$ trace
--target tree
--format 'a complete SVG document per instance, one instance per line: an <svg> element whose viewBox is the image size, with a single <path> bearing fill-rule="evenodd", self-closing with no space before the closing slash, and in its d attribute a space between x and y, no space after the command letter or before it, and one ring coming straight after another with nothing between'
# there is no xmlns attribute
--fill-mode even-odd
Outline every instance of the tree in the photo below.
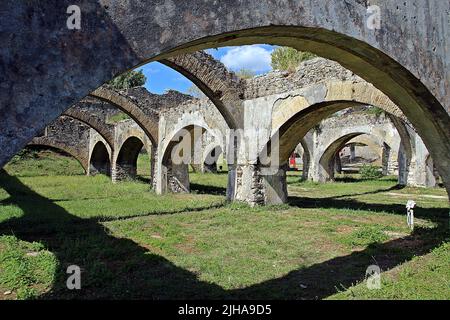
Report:
<svg viewBox="0 0 450 320"><path fill-rule="evenodd" d="M283 71L294 72L301 62L309 60L318 57L314 54L309 52L302 52L290 47L279 47L273 51L271 57L271 62L272 68Z"/></svg>
<svg viewBox="0 0 450 320"><path fill-rule="evenodd" d="M133 71L126 72L120 75L109 82L108 84L115 89L122 90L124 90L144 85L147 79L146 78L142 71L142 70L137 71L131 70Z"/></svg>

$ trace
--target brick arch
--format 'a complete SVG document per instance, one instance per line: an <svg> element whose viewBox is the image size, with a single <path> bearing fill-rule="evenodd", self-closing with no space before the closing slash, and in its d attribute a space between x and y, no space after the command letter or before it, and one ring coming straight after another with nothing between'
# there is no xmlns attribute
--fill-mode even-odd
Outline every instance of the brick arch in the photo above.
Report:
<svg viewBox="0 0 450 320"><path fill-rule="evenodd" d="M114 147L114 126L108 124L96 114L87 110L85 110L84 105L88 102L83 102L76 103L76 107L73 107L64 112L64 115L68 116L81 122L87 125L98 132L105 140L108 144L111 149L115 148Z"/></svg>
<svg viewBox="0 0 450 320"><path fill-rule="evenodd" d="M203 51L199 51L193 53L183 54L158 61L182 74L190 80L211 100L221 113L230 128L237 128L243 124L241 122L243 109L241 100L244 90L242 81L232 72L229 72L222 63Z"/></svg>
<svg viewBox="0 0 450 320"><path fill-rule="evenodd" d="M142 128L153 144L157 144L158 138L158 114L153 110L146 108L132 100L128 95L122 92L103 86L90 93L90 96L109 103L115 106L128 115Z"/></svg>
<svg viewBox="0 0 450 320"><path fill-rule="evenodd" d="M141 3L105 0L83 3L84 21L89 22L81 38L79 32L68 30L57 14L67 9L67 2L45 2L36 7L30 2L3 1L1 5L0 29L15 36L6 39L2 51L5 67L0 76L5 89L1 91L0 113L4 115L7 126L0 126L0 145L5 146L0 158L0 165L4 164L47 124L74 103L114 76L141 64L182 53L211 47L259 43L285 45L312 52L339 62L385 92L402 110L417 130L434 158L450 193L450 88L447 81L450 70L447 57L449 27L446 20L450 5L447 1L424 2L420 0L412 0L400 6L394 2L378 2L384 17L382 27L385 31L370 30L367 25L367 1L355 0L321 0L312 5L310 0L266 1L262 4L260 0L215 2L196 0L181 4L172 1ZM32 33L42 35L37 39L29 39ZM415 19L425 12L426 19Z"/></svg>
<svg viewBox="0 0 450 320"><path fill-rule="evenodd" d="M78 161L83 168L86 174L88 171L89 159L88 161L87 156L78 151L74 148L66 144L44 136L45 137L36 137L31 140L27 145L36 146L43 146L61 150L70 155Z"/></svg>

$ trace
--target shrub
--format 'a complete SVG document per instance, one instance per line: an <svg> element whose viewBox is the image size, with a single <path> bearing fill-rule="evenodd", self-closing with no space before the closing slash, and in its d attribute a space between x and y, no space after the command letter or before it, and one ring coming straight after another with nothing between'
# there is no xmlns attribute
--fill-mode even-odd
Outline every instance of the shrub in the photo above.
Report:
<svg viewBox="0 0 450 320"><path fill-rule="evenodd" d="M382 173L380 171L378 167L371 165L365 165L367 164L363 165L360 171L361 177L362 179L369 180L373 180L382 177Z"/></svg>

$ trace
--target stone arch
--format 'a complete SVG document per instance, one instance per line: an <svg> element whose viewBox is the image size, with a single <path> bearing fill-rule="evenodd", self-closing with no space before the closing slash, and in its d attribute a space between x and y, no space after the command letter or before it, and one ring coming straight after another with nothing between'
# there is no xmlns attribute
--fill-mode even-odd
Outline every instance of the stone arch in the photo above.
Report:
<svg viewBox="0 0 450 320"><path fill-rule="evenodd" d="M153 144L157 144L158 138L158 116L154 110L140 106L127 95L122 92L103 86L90 93L90 96L112 104L128 115L142 128Z"/></svg>
<svg viewBox="0 0 450 320"><path fill-rule="evenodd" d="M351 163L352 159L352 152L351 148L361 147L365 147L369 149L381 159L381 156L380 151L382 151L382 147L380 143L379 139L375 139L375 137L371 135L362 135L350 140L344 147L344 148L349 147L350 149L350 155L349 160ZM356 153L356 150L353 151Z"/></svg>
<svg viewBox="0 0 450 320"><path fill-rule="evenodd" d="M106 146L102 141L98 141L94 146L91 152L89 164L89 175L104 174L110 177L111 173L111 167L110 156L108 150Z"/></svg>
<svg viewBox="0 0 450 320"><path fill-rule="evenodd" d="M198 160L204 161L203 152L209 150L211 146L217 147L220 138L215 135L214 131L210 128L202 121L194 121L190 124L180 122L167 136L160 152L160 159L158 163L159 170L157 170L160 176L158 180L157 189L158 193L174 192L178 193L183 192L189 192L190 188L188 166L192 161L196 159L195 154L200 151L195 150L198 141L203 137L206 132L211 133L215 140L207 145L205 150L201 150L203 154Z"/></svg>
<svg viewBox="0 0 450 320"><path fill-rule="evenodd" d="M303 157L302 162L303 160L302 176L302 180L306 180L308 179L311 162L311 153L310 148L305 138L302 138L300 142L301 145L303 149Z"/></svg>
<svg viewBox="0 0 450 320"><path fill-rule="evenodd" d="M115 75L146 62L164 58L176 54L211 47L258 43L266 43L291 46L300 50L306 50L339 62L385 92L402 110L420 134L434 158L440 160L437 164L450 193L450 115L450 89L447 83L450 67L447 61L447 53L449 29L446 14L450 9L450 3L443 1L424 2L419 0L411 0L403 5L393 2L379 2L380 10L384 15L383 28L399 32L384 32L367 28L367 2L358 0L322 0L312 6L310 0L275 2L246 1L208 2L193 0L187 6L170 1L138 5L130 2L94 1L85 12L86 20L91 23L81 39L76 33L53 21L49 23L47 19L66 9L66 3L42 3L38 9L28 2L19 3L9 2L2 3L1 29L16 36L5 39L4 49L5 67L1 74L1 82L6 84L1 96L0 110L9 126L2 128L0 144L6 146L0 158L0 165L4 164L49 122L63 112L70 105ZM39 41L30 41L29 35L33 32L41 34ZM67 46L58 46L55 41L67 43ZM39 54L29 57L30 50ZM69 60L71 68L66 69Z"/></svg>
<svg viewBox="0 0 450 320"><path fill-rule="evenodd" d="M278 100L274 110L272 128L272 136L279 136L280 148L280 163L284 163L301 138L312 128L323 119L327 118L335 112L354 106L363 106L368 105L377 107L398 118L406 120L401 110L383 93L372 85L363 81L357 82L332 80L306 87L298 91L295 95L287 94Z"/></svg>
<svg viewBox="0 0 450 320"><path fill-rule="evenodd" d="M78 161L82 167L86 174L88 171L88 162L87 155L83 154L75 148L71 146L66 144L44 136L40 136L42 137L37 137L31 140L27 145L34 146L41 146L48 147L60 150L70 155Z"/></svg>
<svg viewBox="0 0 450 320"><path fill-rule="evenodd" d="M316 161L315 166L316 173L314 176L314 181L321 182L325 182L334 180L335 165L335 161L336 155L348 142L357 137L363 135L369 135L376 138L371 132L354 132L350 133L346 133L338 137L332 141L332 142L325 146L324 150L321 151L317 154L319 155L318 164ZM377 139L379 145L384 145L391 149L390 145L384 141Z"/></svg>
<svg viewBox="0 0 450 320"><path fill-rule="evenodd" d="M132 136L126 139L118 150L116 158L114 162L114 167L112 173L114 182L122 180L131 179L135 179L137 172L137 163L138 157L140 152L144 146L144 142L140 138Z"/></svg>
<svg viewBox="0 0 450 320"><path fill-rule="evenodd" d="M110 148L113 148L114 144L114 131L113 126L108 124L94 113L86 110L81 109L84 102L81 102L76 105L81 108L71 108L64 112L64 115L68 116L81 122L87 125L98 132L106 141Z"/></svg>
<svg viewBox="0 0 450 320"><path fill-rule="evenodd" d="M115 174L116 167L115 165L119 152L126 141L130 138L137 138L143 143L143 147L147 152L150 158L149 168L148 166L150 177L150 184L154 186L153 184L155 171L155 166L157 147L152 142L140 125L134 121L130 119L131 120L125 120L120 122L115 125L115 132L114 151L112 158L113 168L112 172L113 182L117 182L125 178L132 178L134 177L129 175L120 173ZM120 170L120 166L118 169Z"/></svg>
<svg viewBox="0 0 450 320"><path fill-rule="evenodd" d="M242 104L241 97L243 93L243 85L239 78L232 72L229 72L226 68L220 61L216 60L210 55L203 51L196 51L198 52L183 54L158 61L181 73L190 80L212 101L224 118L230 128L237 128L243 125L241 122L243 109L239 106Z"/></svg>

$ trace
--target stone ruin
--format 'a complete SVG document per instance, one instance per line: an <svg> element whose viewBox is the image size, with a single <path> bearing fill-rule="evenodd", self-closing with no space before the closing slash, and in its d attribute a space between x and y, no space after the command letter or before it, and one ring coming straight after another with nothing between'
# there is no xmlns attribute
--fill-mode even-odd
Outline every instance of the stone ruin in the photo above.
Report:
<svg viewBox="0 0 450 320"><path fill-rule="evenodd" d="M246 80L240 80L220 63L202 51L169 60L165 64L182 66L206 85L210 85L206 91L214 94L214 100L208 97L200 99L171 90L163 95L152 94L140 87L123 91L114 90L106 85L99 88L69 109L29 143L61 149L75 157L89 175L101 173L111 176L113 183L136 177L138 155L144 147L150 156L149 170L153 187L157 193L176 192L189 192L189 164L196 172L215 171L219 157L227 163L229 171L228 199L244 201L252 205L282 203L287 201L286 173L289 159L296 152L302 154L303 178L320 182L333 181L335 173L342 170L339 153L348 146L354 153L355 144L365 145L377 151L384 175L397 175L399 185L424 186L436 186L438 177L428 151L415 129L396 105L386 96L372 85L335 62L318 58L302 63L294 73L275 71ZM237 145L232 138L236 121L227 121L227 114L216 105L228 106L231 102L240 110L234 115L240 115L240 133L244 139ZM190 152L189 162L174 163L173 156L187 135L199 132L187 141ZM279 142L279 149L269 166L276 170L267 175L267 164L262 164L264 154L274 154L274 141ZM125 113L129 119L113 123L108 120L119 112ZM380 117L367 111L375 107L384 111ZM315 111L315 106L325 104L320 113Z"/></svg>

